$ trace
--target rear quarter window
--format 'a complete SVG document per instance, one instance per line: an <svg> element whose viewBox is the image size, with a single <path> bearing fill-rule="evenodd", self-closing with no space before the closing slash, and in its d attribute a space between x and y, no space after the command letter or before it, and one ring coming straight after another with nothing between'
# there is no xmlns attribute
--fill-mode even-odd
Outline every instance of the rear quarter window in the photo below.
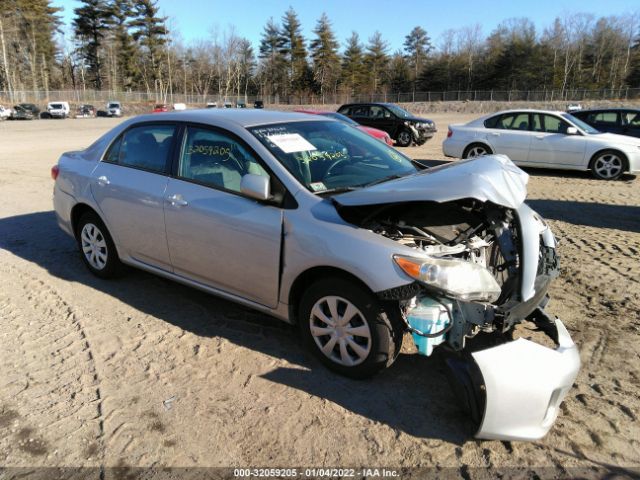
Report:
<svg viewBox="0 0 640 480"><path fill-rule="evenodd" d="M497 125L501 115L497 115L485 120L484 123L485 128L498 128Z"/></svg>

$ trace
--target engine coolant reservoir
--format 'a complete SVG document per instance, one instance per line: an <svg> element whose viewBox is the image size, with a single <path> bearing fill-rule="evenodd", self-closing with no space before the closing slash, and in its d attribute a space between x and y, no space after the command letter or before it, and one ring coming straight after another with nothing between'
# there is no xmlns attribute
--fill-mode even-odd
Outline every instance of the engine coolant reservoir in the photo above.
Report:
<svg viewBox="0 0 640 480"><path fill-rule="evenodd" d="M406 317L408 322L411 327L423 333L430 334L436 333L445 329L450 324L449 312L453 311L453 306L451 302L445 299L439 302L427 296L416 296L412 301L406 313ZM412 332L413 339L420 354L428 356L431 355L434 347L440 344L445 340L446 334L431 338L420 335ZM444 307L448 307L449 311Z"/></svg>

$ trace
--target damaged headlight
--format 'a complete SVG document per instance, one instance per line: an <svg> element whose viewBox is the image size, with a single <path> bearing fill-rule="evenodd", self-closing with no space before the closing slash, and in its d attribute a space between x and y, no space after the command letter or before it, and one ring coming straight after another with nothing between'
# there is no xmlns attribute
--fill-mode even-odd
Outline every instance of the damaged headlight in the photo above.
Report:
<svg viewBox="0 0 640 480"><path fill-rule="evenodd" d="M394 255L394 261L406 274L428 286L441 291L451 297L466 301L474 301L493 302L497 300L501 293L501 288L489 271L481 265L468 261L433 258L426 259L398 255Z"/></svg>

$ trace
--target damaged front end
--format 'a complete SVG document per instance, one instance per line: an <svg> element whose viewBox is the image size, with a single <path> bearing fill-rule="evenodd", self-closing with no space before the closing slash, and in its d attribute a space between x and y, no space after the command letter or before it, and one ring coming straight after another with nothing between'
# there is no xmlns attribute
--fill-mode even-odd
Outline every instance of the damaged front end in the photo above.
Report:
<svg viewBox="0 0 640 480"><path fill-rule="evenodd" d="M560 404L576 377L580 363L577 349L560 320L552 319L544 312L550 282L558 275L559 265L555 238L542 218L524 204L527 176L504 157L490 156L438 170L389 183L386 192L380 187L375 201L371 191L348 193L334 200L344 220L402 244L403 252L392 257L397 267L415 282L378 293L381 299L398 303L408 330L412 335L420 354L429 355L436 349L444 351L455 389L479 427L477 438L533 440L544 436L555 420ZM512 340L513 328L525 320L554 340L555 350L524 339ZM384 196L402 201L383 202Z"/></svg>

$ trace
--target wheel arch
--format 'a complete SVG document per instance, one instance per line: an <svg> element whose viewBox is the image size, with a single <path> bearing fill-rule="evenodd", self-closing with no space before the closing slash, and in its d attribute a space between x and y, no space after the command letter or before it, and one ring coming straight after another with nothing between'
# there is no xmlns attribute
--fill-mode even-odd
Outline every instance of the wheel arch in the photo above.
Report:
<svg viewBox="0 0 640 480"><path fill-rule="evenodd" d="M330 277L339 278L350 281L373 293L370 287L363 281L355 275L347 271L337 267L325 266L316 266L308 269L299 274L293 282L288 294L289 314L290 323L297 324L299 313L299 303L305 290L316 281L321 279Z"/></svg>
<svg viewBox="0 0 640 480"><path fill-rule="evenodd" d="M91 212L97 215L102 221L106 226L106 223L99 212L94 208L88 204L83 202L75 204L71 210L70 217L71 225L74 235L76 234L78 223L84 214L88 212Z"/></svg>

